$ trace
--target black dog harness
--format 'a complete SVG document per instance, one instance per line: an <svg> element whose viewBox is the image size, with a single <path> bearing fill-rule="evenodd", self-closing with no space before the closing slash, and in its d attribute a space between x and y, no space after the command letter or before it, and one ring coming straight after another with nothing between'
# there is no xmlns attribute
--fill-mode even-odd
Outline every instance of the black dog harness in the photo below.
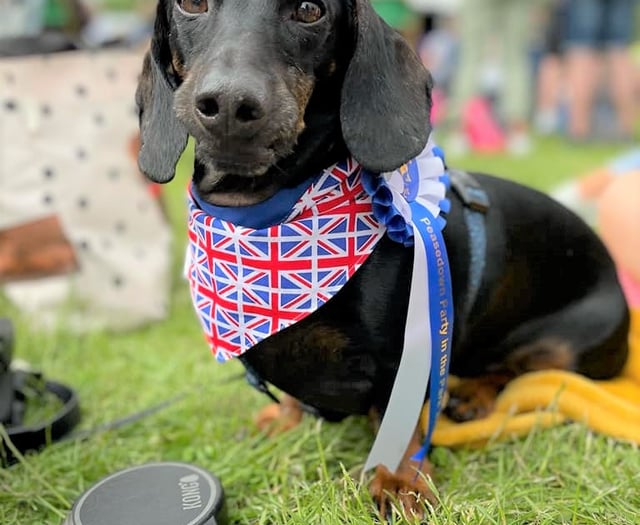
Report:
<svg viewBox="0 0 640 525"><path fill-rule="evenodd" d="M463 317L467 317L473 306L479 291L486 263L486 246L487 242L484 216L490 208L490 202L487 194L478 181L466 171L448 170L452 189L464 204L464 219L468 230L470 254L469 272L469 291L462 311Z"/></svg>

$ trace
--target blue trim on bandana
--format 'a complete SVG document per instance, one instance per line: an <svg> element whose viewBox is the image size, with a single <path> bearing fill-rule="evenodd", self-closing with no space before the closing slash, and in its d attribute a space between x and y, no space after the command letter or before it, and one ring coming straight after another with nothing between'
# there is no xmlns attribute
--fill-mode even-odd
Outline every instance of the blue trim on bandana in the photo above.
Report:
<svg viewBox="0 0 640 525"><path fill-rule="evenodd" d="M200 197L194 184L191 184L191 193L198 208L208 215L231 223L240 226L257 230L268 228L275 225L283 223L290 214L296 203L309 187L322 175L318 175L310 179L306 179L295 187L282 189L269 198L257 204L246 206L230 207L214 205L206 202Z"/></svg>

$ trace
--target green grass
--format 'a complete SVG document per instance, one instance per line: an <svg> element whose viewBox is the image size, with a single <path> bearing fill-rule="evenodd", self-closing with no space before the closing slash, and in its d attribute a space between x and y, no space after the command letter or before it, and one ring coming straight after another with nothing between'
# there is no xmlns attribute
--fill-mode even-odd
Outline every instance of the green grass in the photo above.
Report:
<svg viewBox="0 0 640 525"><path fill-rule="evenodd" d="M193 462L220 475L227 493L232 524L376 524L374 508L367 491L367 478L359 473L373 437L364 418L351 418L336 426L307 418L300 427L281 437L266 440L253 426L252 416L267 400L236 378L242 369L238 362L218 366L209 355L191 308L185 284L179 277L184 238L183 190L188 174L188 158L182 166L179 181L168 187L167 202L176 236L172 308L167 321L125 335L98 333L78 338L62 329L52 334L35 333L15 312L18 328L16 355L44 369L48 375L72 384L79 392L84 414L83 429L105 423L179 394L186 396L170 408L124 428L95 435L84 441L54 445L8 469L0 470L0 523L22 525L59 524L78 495L102 477L118 469L148 461L177 460ZM583 426L572 424L545 431L533 431L527 438L489 445L478 450L435 449L431 457L437 468L436 484L442 503L431 519L431 524L555 524L637 524L640 513L640 456L638 448L589 433ZM494 172L542 188L599 165L616 152L610 148L570 149L558 140L542 141L536 154L520 160L501 156L452 159L454 165ZM0 301L0 310L12 308Z"/></svg>

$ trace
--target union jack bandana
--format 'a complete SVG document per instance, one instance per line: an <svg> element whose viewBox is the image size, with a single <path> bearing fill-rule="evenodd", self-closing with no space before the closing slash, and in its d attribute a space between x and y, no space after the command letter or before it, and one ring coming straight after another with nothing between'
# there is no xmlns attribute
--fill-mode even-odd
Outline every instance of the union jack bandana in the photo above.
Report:
<svg viewBox="0 0 640 525"><path fill-rule="evenodd" d="M191 289L192 300L205 333L206 339L216 359L222 362L241 355L264 339L303 319L315 311L335 295L363 264L387 229L377 221L372 210L372 200L363 187L363 170L354 160L349 159L323 171L299 198L284 221L268 227L257 229L241 226L206 213L198 204L194 188L189 193L188 247L186 270Z"/></svg>

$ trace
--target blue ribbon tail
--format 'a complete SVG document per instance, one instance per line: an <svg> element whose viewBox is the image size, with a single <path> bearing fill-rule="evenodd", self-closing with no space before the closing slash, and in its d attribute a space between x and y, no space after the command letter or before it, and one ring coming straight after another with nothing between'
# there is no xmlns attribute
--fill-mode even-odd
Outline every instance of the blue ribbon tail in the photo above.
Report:
<svg viewBox="0 0 640 525"><path fill-rule="evenodd" d="M451 278L445 244L442 231L446 223L440 216L434 217L427 209L416 202L411 202L411 208L414 222L424 244L427 256L428 288L425 292L430 299L428 315L431 329L431 367L429 383L429 402L428 427L422 447L411 459L420 462L424 461L430 449L432 436L446 391L450 359L453 328L453 300Z"/></svg>
<svg viewBox="0 0 640 525"><path fill-rule="evenodd" d="M430 445L425 443L411 458L411 460L417 462L421 463L425 460L427 455L429 451Z"/></svg>

